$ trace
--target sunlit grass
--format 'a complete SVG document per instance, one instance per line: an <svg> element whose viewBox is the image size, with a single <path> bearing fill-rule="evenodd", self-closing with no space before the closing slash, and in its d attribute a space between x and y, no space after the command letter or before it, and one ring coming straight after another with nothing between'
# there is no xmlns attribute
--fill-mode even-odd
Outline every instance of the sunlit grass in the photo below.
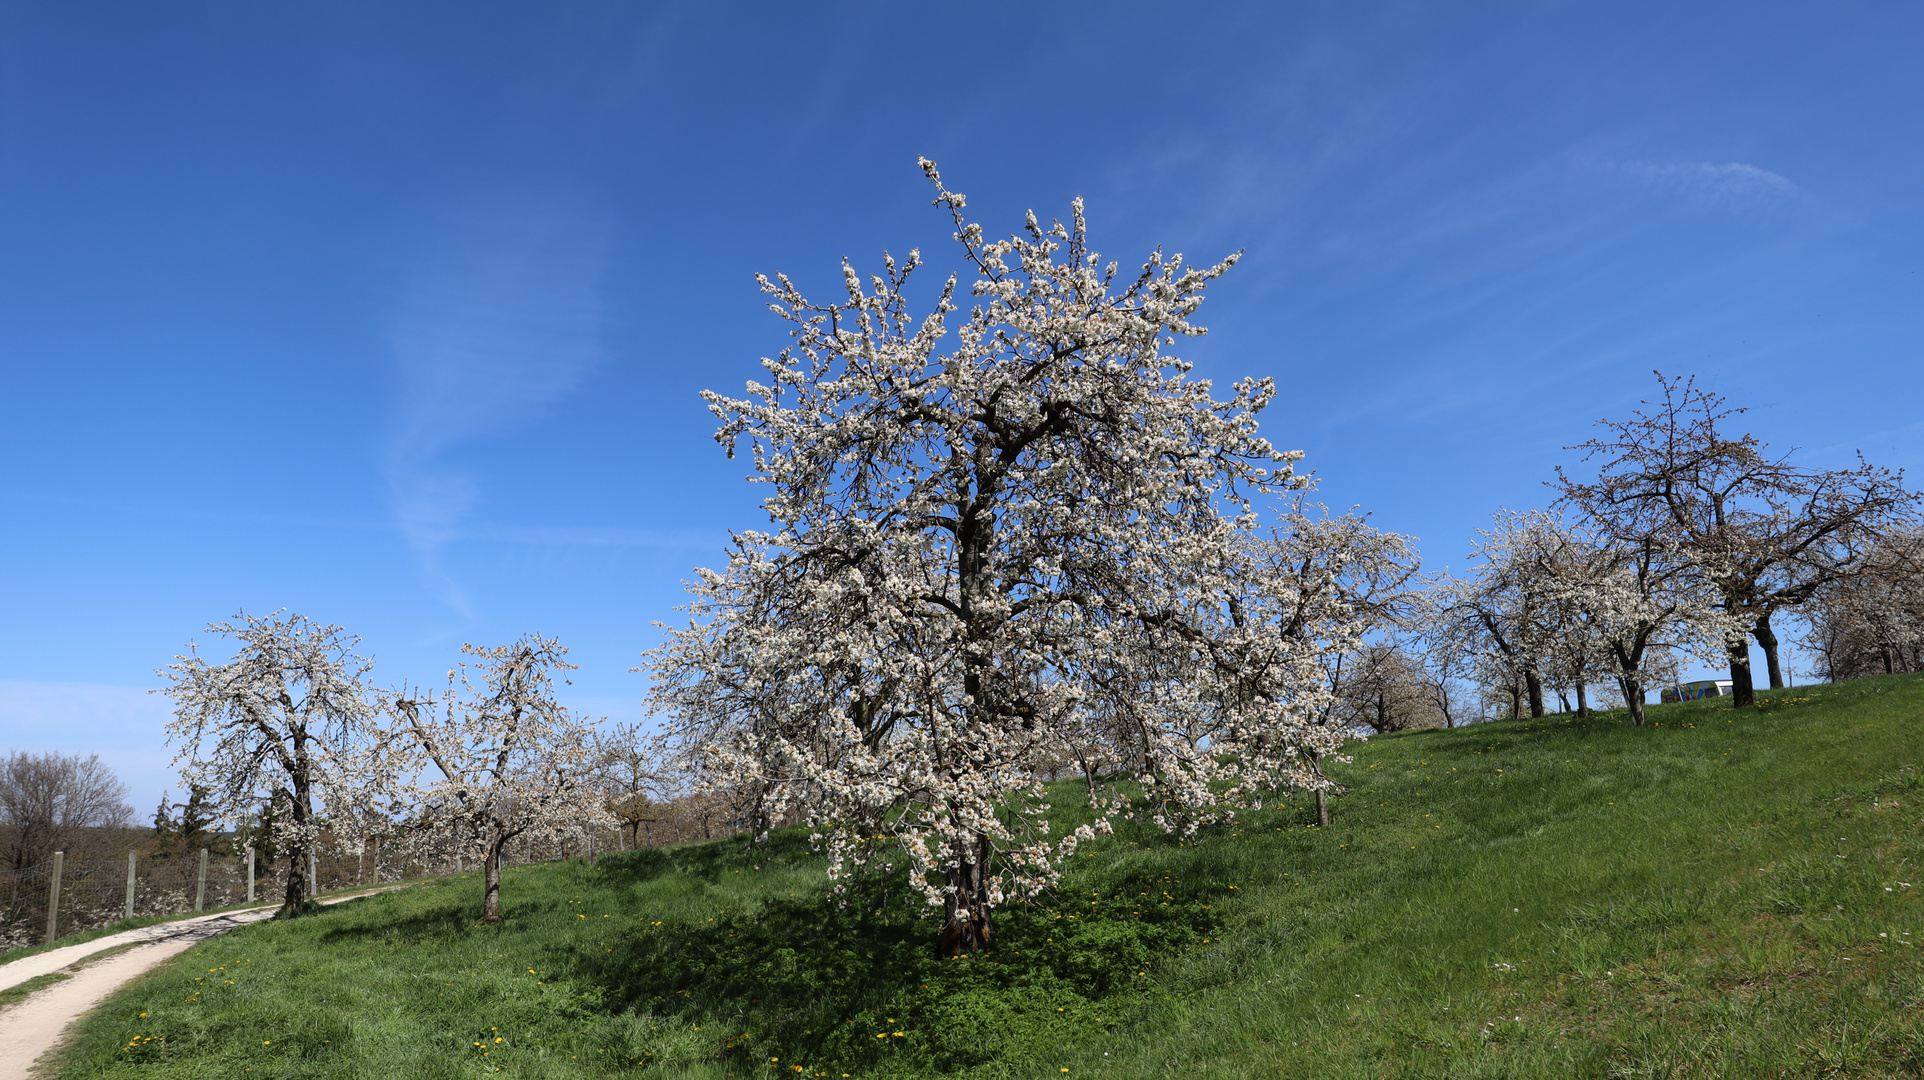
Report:
<svg viewBox="0 0 1924 1080"><path fill-rule="evenodd" d="M1418 1077L1914 1075L1924 1011L1918 827L1924 816L1924 680L1891 678L1765 694L1763 708L1738 715L1716 701L1652 708L1653 727L1633 729L1618 715L1504 723L1375 739L1358 747L1328 831L1300 804L1273 808L1187 845L1132 830L1085 857L1045 903L1001 914L995 949L965 961L933 958L934 927L900 888L873 882L840 907L799 837L779 834L767 847L731 841L507 872L502 925L478 926L479 881L432 883L216 938L108 1003L82 1030L61 1076L280 1077L1020 1075Z"/></svg>

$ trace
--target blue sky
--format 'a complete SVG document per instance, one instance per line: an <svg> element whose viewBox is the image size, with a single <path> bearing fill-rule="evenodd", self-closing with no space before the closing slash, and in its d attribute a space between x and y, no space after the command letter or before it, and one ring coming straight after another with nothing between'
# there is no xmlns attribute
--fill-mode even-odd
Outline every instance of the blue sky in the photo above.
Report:
<svg viewBox="0 0 1924 1080"><path fill-rule="evenodd" d="M1654 386L1650 369L1696 374L1752 411L1752 430L1814 464L1924 465L1916 385L1924 317L1924 128L1919 111L1924 10L1912 5L1271 4L623 5L5 5L0 13L0 633L0 747L102 751L129 779L144 813L168 783L153 672L213 618L286 607L360 632L383 680L435 680L465 641L497 643L529 630L560 636L580 663L572 700L600 714L639 716L637 662L692 566L714 561L726 529L757 525L756 494L714 444L700 389L736 390L784 340L751 275L782 270L826 294L845 254L864 267L917 244L944 268L950 228L914 165L926 153L993 232L1086 197L1095 245L1128 264L1158 243L1200 259L1247 251L1201 312L1213 333L1187 350L1209 376L1274 375L1284 390L1265 430L1319 473L1325 498L1419 537L1431 566L1462 565L1469 535L1496 507L1542 505L1544 480L1598 416L1625 414Z"/></svg>

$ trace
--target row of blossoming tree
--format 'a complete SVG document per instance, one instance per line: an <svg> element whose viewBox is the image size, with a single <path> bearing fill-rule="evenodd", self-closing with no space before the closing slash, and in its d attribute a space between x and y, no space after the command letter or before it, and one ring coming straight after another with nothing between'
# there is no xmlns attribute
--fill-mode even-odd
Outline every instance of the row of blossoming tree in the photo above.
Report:
<svg viewBox="0 0 1924 1080"><path fill-rule="evenodd" d="M1822 676L1836 678L1866 673L1865 652L1880 655L1885 671L1916 669L1924 641L1924 560L1916 514L1918 495L1903 488L1903 475L1860 461L1848 469L1808 469L1729 425L1743 412L1689 379L1658 376L1661 395L1626 420L1599 422L1602 434L1575 447L1596 470L1582 478L1560 469L1552 486L1560 496L1548 511L1501 512L1476 547L1473 573L1439 581L1422 606L1424 617L1414 628L1433 654L1467 658L1483 686L1516 714L1544 715L1546 689L1575 691L1578 711L1587 711L1586 689L1601 683L1640 725L1647 690L1675 681L1680 655L1728 668L1732 703L1739 708L1754 704L1751 641L1763 652L1770 687L1785 686L1778 629L1787 619L1804 623Z"/></svg>
<svg viewBox="0 0 1924 1080"><path fill-rule="evenodd" d="M235 643L232 659L211 664L194 649L161 672L176 709L168 733L178 746L184 783L207 793L211 812L237 822L271 806L272 843L288 860L283 911L299 912L314 888L306 870L325 830L348 855L373 837L398 838L426 857L477 862L483 871L483 922L499 920L500 867L507 844L520 837L583 838L616 825L596 775L592 724L556 701L556 673L571 667L557 641L533 635L495 649L463 646L470 660L451 670L443 693L379 689L372 681L372 662L356 653L359 641L336 627L278 613L212 624L208 631Z"/></svg>
<svg viewBox="0 0 1924 1080"><path fill-rule="evenodd" d="M545 638L474 650L440 695L370 689L367 667L338 629L278 618L216 625L242 643L239 658L213 667L190 655L168 670L190 774L238 813L272 787L292 811L279 819L293 863L286 903L298 907L320 799L331 819L402 823L487 865L483 918L497 918L499 854L514 835L613 825L638 836L663 791L727 808L730 824L762 832L777 822L809 826L839 891L858 873L904 873L942 921L941 950L957 955L989 944L995 907L1052 888L1076 848L1134 818L1184 836L1294 791L1308 793L1328 824L1326 763L1358 732L1482 717L1506 701L1512 715L1544 713L1545 693L1607 686L1641 725L1645 693L1689 653L1730 664L1737 705L1750 704L1749 639L1763 646L1773 686L1782 684L1775 626L1801 611L1835 656L1919 659L1924 609L1914 497L1885 469L1809 470L1721 427L1737 413L1689 380L1662 380L1663 399L1580 447L1595 476L1559 475L1551 510L1499 513L1464 577L1422 574L1413 540L1314 504L1298 459L1259 434L1257 417L1278 395L1272 380L1243 379L1222 395L1171 350L1205 331L1193 320L1207 288L1238 260L1196 266L1157 250L1131 275L1089 249L1080 199L1070 218L991 240L925 160L971 281L951 274L918 312L907 295L919 251L865 279L844 261L841 295L812 301L787 276L759 280L792 340L741 398L705 393L730 457L746 446L770 527L734 535L724 567L698 571L688 615L644 661L658 733L627 727L597 734L554 700L563 650ZM1047 780L1080 776L1091 822L1063 828Z"/></svg>

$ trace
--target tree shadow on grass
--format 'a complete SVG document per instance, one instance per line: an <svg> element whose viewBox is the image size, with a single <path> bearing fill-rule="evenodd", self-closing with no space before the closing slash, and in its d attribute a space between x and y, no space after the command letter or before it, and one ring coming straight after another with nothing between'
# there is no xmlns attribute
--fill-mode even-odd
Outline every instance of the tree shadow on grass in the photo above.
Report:
<svg viewBox="0 0 1924 1080"><path fill-rule="evenodd" d="M520 944L544 950L555 990L563 987L600 1053L635 1063L724 1059L739 1065L797 1064L865 1074L926 1075L1036 1059L1105 1031L1155 991L1157 962L1219 939L1219 912L1231 883L1200 874L1186 885L1170 877L1169 857L1187 864L1193 855L1170 850L1073 872L1060 890L1030 905L1010 904L997 911L995 947L962 959L937 958L938 917L898 874L857 879L841 897L815 892L777 898L708 891L738 870L821 867L800 829L758 843L730 842L606 855L596 867L552 865L528 872L525 892L511 873L504 883L505 932L527 928ZM471 879L373 919L326 927L324 939L393 945L466 941L476 932L480 883ZM656 903L682 881L708 906L683 906L684 920L636 921L632 912L607 936L576 934L573 904L592 891L606 898L646 884Z"/></svg>
<svg viewBox="0 0 1924 1080"><path fill-rule="evenodd" d="M318 934L319 943L380 941L399 944L411 941L454 939L472 930L477 922L480 905L478 886L472 896L450 893L443 902L430 907L416 907L412 910L383 913L379 919L365 918L321 930ZM319 924L335 911L324 908L306 923ZM364 909L360 912L341 912L342 915L372 915Z"/></svg>
<svg viewBox="0 0 1924 1080"><path fill-rule="evenodd" d="M599 856L590 871L605 881L641 884L671 876L693 878L714 883L724 874L753 866L819 864L803 829L793 828L771 831L765 838L757 841L745 835L717 841L609 853Z"/></svg>
<svg viewBox="0 0 1924 1080"><path fill-rule="evenodd" d="M1207 886L1179 896L1143 881L1100 887L1092 875L1077 884L1083 898L1073 906L1064 895L998 910L993 948L964 958L939 959L935 947L940 923L897 880L871 879L854 884L844 896L772 900L748 910L724 911L698 925L650 927L611 952L580 957L570 975L597 986L609 1012L716 1025L730 1034L721 1054L754 1063L833 1064L837 1069L926 1074L1031 1058L1107 1030L1127 1002L1148 994L1154 962L1215 939L1219 918L1207 901L1220 896Z"/></svg>

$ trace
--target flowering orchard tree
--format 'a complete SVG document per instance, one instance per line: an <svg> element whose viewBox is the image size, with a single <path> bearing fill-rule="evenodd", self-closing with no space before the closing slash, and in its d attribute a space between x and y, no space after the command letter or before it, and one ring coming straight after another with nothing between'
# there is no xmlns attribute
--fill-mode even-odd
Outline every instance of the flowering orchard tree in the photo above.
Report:
<svg viewBox="0 0 1924 1080"><path fill-rule="evenodd" d="M1744 630L1743 618L1726 611L1701 555L1688 555L1658 534L1645 534L1635 542L1622 538L1603 539L1543 511L1499 512L1492 529L1482 531L1477 553L1485 562L1474 579L1455 588L1452 605L1473 640L1478 628L1491 658L1528 681L1539 671L1567 666L1585 670L1600 653L1636 724L1642 726L1647 664L1653 655L1676 649L1710 657L1720 656L1727 635Z"/></svg>
<svg viewBox="0 0 1924 1080"><path fill-rule="evenodd" d="M1775 456L1752 433L1733 434L1719 425L1744 413L1690 378L1668 378L1656 373L1663 396L1622 421L1598 421L1604 433L1575 447L1598 464L1596 477L1578 482L1559 469L1561 498L1621 546L1657 545L1687 555L1718 590L1720 604L1733 618L1724 648L1738 708L1755 703L1748 638L1753 636L1765 652L1771 687L1785 685L1772 616L1796 611L1833 583L1849 577L1863 564L1865 547L1910 520L1921 497L1903 487L1903 474L1860 461L1854 470L1812 470L1792 464L1789 454Z"/></svg>
<svg viewBox="0 0 1924 1080"><path fill-rule="evenodd" d="M593 737L595 782L603 794L604 805L620 823L624 848L639 847L644 827L659 817L661 802L675 790L675 779L655 739L638 723L628 723L595 732Z"/></svg>
<svg viewBox="0 0 1924 1080"><path fill-rule="evenodd" d="M987 945L993 907L1051 886L1065 857L1123 816L1141 812L1164 829L1191 830L1281 786L1322 787L1309 755L1337 751L1341 735L1313 724L1323 698L1315 645L1276 629L1291 586L1248 551L1258 523L1250 499L1302 488L1293 460L1257 434L1257 414L1276 394L1270 380L1241 380L1224 399L1163 348L1204 330L1190 321L1208 286L1236 260L1198 267L1156 251L1132 278L1088 249L1080 199L1068 226L1029 219L1022 233L992 242L924 161L975 278L965 311L952 275L925 316L912 317L905 289L920 252L865 281L844 262L845 294L831 304L809 301L786 276L760 282L794 339L742 399L705 393L730 455L746 440L773 528L735 537L725 569L698 571L688 624L648 656L652 706L712 784L762 792L764 821L789 814L815 827L839 886L862 865L902 859L928 905L944 910L943 951L951 955ZM1052 827L1041 776L1091 744L1111 749L1120 773L1090 787L1096 822L1070 831Z"/></svg>
<svg viewBox="0 0 1924 1080"><path fill-rule="evenodd" d="M1914 526L1889 532L1868 547L1855 571L1832 581L1815 595L1806 615L1810 628L1801 645L1816 658L1819 677L1834 683L1871 674L1924 671L1924 528Z"/></svg>
<svg viewBox="0 0 1924 1080"><path fill-rule="evenodd" d="M1418 587L1421 564L1414 538L1377 529L1368 523L1368 515L1353 511L1333 516L1325 506L1298 499L1290 510L1280 515L1280 524L1252 544L1252 557L1262 562L1261 575L1264 581L1288 583L1283 595L1294 601L1280 619L1279 628L1288 636L1322 644L1324 661L1336 665L1343 655L1340 646L1353 644L1351 639L1405 626L1420 605ZM1331 681L1340 680L1340 672L1331 671Z"/></svg>
<svg viewBox="0 0 1924 1080"><path fill-rule="evenodd" d="M381 812L381 801L397 792L391 758L383 752L368 677L372 662L352 652L360 641L337 626L315 624L299 615L278 613L262 618L239 614L234 621L210 624L209 633L238 640L240 648L231 662L210 666L191 644L189 653L158 673L172 684L161 691L174 701L174 719L167 726L170 741L181 745L176 761L188 790L206 789L219 816L236 821L279 796L287 814L276 817L273 843L290 860L283 912L297 911L314 885L307 880L308 858L318 840L317 798L328 815L346 817Z"/></svg>
<svg viewBox="0 0 1924 1080"><path fill-rule="evenodd" d="M1541 530L1552 525L1540 512L1517 513L1505 510L1495 515L1494 529L1479 531L1471 556L1481 562L1466 578L1443 580L1429 597L1433 635L1455 643L1459 649L1482 658L1478 666L1486 682L1513 691L1518 715L1526 705L1532 717L1544 715L1543 670L1557 634L1566 623L1537 572L1538 564L1531 557Z"/></svg>
<svg viewBox="0 0 1924 1080"><path fill-rule="evenodd" d="M1360 660L1380 654L1381 641L1365 646L1365 639L1391 632L1407 623L1419 596L1413 585L1421 569L1413 538L1373 528L1364 513L1331 514L1326 507L1299 496L1273 529L1246 542L1245 557L1252 561L1248 580L1258 583L1270 601L1269 624L1321 663L1323 684L1330 696L1316 722L1350 732L1357 729L1343 703L1354 699ZM1333 784L1313 788L1319 825L1330 826L1327 796ZM1311 768L1321 776L1320 754L1313 745L1306 748Z"/></svg>
<svg viewBox="0 0 1924 1080"><path fill-rule="evenodd" d="M1689 558L1659 537L1647 536L1637 543L1611 542L1577 530L1552 531L1536 538L1559 546L1529 553L1539 564L1540 579L1554 606L1570 612L1565 633L1601 650L1635 726L1645 723L1644 705L1653 661L1674 672L1674 653L1688 653L1713 663L1731 634L1743 634L1745 619L1722 608L1712 577L1703 573L1704 557Z"/></svg>
<svg viewBox="0 0 1924 1080"><path fill-rule="evenodd" d="M552 639L529 635L512 645L490 648L463 645L463 653L478 658L477 682L466 663L449 672L449 688L437 704L431 697L397 696L391 705L399 732L407 735L417 752L417 770L426 774L430 764L442 779L425 783L417 793L417 823L432 840L481 857L484 867L483 923L500 920L500 868L503 849L511 839L530 834L561 835L617 826L592 778L595 765L593 728L556 701L553 671L574 667L563 660L567 651Z"/></svg>

